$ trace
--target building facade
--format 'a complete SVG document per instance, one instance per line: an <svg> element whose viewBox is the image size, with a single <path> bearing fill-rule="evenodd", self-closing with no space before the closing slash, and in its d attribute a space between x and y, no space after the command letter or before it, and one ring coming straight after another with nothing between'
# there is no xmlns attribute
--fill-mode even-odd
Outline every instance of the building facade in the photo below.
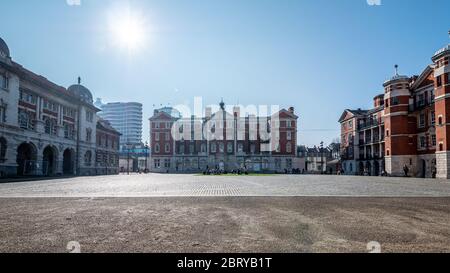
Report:
<svg viewBox="0 0 450 273"><path fill-rule="evenodd" d="M293 168L293 161L296 157L297 137L297 126L298 118L294 112L294 108L283 110L269 117L259 117L253 116L241 117L240 107L234 107L232 113L225 111L225 103L221 102L219 111L213 113L211 108L206 108L204 117L181 118L176 110L166 108L155 111L153 116L150 120L151 154L150 171L155 172L201 172L208 169L218 169L224 171L230 171L240 169L245 169L252 172L284 172Z"/></svg>
<svg viewBox="0 0 450 273"><path fill-rule="evenodd" d="M374 97L374 108L370 110L345 110L340 119L341 127L341 154L343 171L347 174L355 174L378 175L385 174L395 176L404 176L404 170L408 169L408 175L419 177L427 177L450 178L450 91L449 78L450 68L449 64L450 52L450 46L448 45L433 55L431 64L426 67L419 76L410 77L399 75L397 71L397 65L395 75L383 84L384 93Z"/></svg>
<svg viewBox="0 0 450 273"><path fill-rule="evenodd" d="M9 49L5 42L0 37L0 173L2 177L22 176L89 175L96 175L96 167L94 155L96 151L97 117L98 108L93 105L92 94L87 88L81 85L81 80L76 84L66 89L53 83L45 78L30 71L12 60Z"/></svg>
<svg viewBox="0 0 450 273"><path fill-rule="evenodd" d="M95 156L96 172L97 175L106 175L119 174L120 169L119 166L119 155L120 137L120 133L111 126L111 124L107 121L100 118L97 123L96 134L97 141L96 152Z"/></svg>
<svg viewBox="0 0 450 273"><path fill-rule="evenodd" d="M101 112L99 112L99 116L104 119L109 121L112 127L116 129L121 135L121 141L120 139L121 146L121 150L127 149L126 145L134 147L140 146L142 143L142 132L143 110L143 106L141 103L131 102L128 103L120 102L103 104L100 99L97 99L95 105L101 109Z"/></svg>

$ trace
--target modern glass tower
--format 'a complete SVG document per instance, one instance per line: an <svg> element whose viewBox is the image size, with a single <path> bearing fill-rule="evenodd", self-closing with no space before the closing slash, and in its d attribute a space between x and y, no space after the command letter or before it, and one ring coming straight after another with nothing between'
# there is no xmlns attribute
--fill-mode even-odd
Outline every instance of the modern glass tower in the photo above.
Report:
<svg viewBox="0 0 450 273"><path fill-rule="evenodd" d="M142 134L143 106L141 103L131 102L118 102L102 104L101 99L97 99L95 105L102 110L99 114L99 116L106 120L108 120L112 126L122 134L120 141L122 150L127 148L123 148L128 145L137 146L141 145L142 141Z"/></svg>

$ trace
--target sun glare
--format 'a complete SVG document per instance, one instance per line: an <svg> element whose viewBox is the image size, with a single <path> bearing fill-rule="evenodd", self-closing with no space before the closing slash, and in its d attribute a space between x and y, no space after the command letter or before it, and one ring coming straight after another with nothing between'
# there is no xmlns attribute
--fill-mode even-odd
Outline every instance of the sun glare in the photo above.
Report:
<svg viewBox="0 0 450 273"><path fill-rule="evenodd" d="M124 12L115 12L111 17L110 15L109 24L110 31L112 38L112 42L117 46L130 52L134 52L144 47L148 39L148 29L144 17L132 12L128 10Z"/></svg>

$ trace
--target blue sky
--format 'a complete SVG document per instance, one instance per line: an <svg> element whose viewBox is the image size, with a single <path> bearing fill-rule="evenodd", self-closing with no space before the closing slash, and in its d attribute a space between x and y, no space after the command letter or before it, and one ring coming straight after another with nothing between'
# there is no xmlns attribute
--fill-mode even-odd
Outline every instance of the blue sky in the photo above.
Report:
<svg viewBox="0 0 450 273"><path fill-rule="evenodd" d="M144 136L148 137L147 118L153 113L153 105L193 104L194 96L202 96L205 104L218 103L222 97L229 104L276 104L286 108L293 105L300 116L299 143L316 146L322 140L328 143L339 135L338 119L345 108L371 108L373 97L382 91L382 82L392 75L394 64L399 64L401 74L419 74L430 61L432 54L449 42L447 33L450 28L450 0L381 0L381 6L369 6L366 0L238 0L183 0L137 1L81 0L81 6L69 6L65 0L3 0L1 6L0 35L8 44L15 61L61 85L68 86L74 83L79 75L93 94L107 102L120 101L138 101L144 104ZM131 53L113 44L107 22L112 10L127 10L145 20L147 44Z"/></svg>

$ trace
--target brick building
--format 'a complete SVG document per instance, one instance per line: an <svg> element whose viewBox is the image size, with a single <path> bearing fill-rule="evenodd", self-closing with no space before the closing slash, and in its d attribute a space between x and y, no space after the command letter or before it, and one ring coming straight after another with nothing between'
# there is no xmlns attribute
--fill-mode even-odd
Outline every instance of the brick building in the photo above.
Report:
<svg viewBox="0 0 450 273"><path fill-rule="evenodd" d="M345 110L340 119L341 127L341 147L342 169L347 174L358 174L379 175L384 172L393 176L401 176L405 165L409 168L409 175L420 177L427 177L450 178L450 95L449 78L450 68L449 64L450 50L450 44L433 55L431 64L426 67L419 76L410 77L399 75L397 65L395 75L383 84L384 93L374 97L374 107L369 110Z"/></svg>
<svg viewBox="0 0 450 273"><path fill-rule="evenodd" d="M165 108L155 111L153 116L150 120L151 151L151 162L150 171L155 172L200 172L207 169L218 169L229 171L244 168L253 172L284 172L293 168L293 161L296 156L297 138L297 117L294 112L294 108L284 109L269 117L258 117L250 115L242 118L240 107L234 107L232 113L225 111L225 103L221 102L219 112L213 113L211 108L206 108L204 117L181 118L178 111L170 108Z"/></svg>

